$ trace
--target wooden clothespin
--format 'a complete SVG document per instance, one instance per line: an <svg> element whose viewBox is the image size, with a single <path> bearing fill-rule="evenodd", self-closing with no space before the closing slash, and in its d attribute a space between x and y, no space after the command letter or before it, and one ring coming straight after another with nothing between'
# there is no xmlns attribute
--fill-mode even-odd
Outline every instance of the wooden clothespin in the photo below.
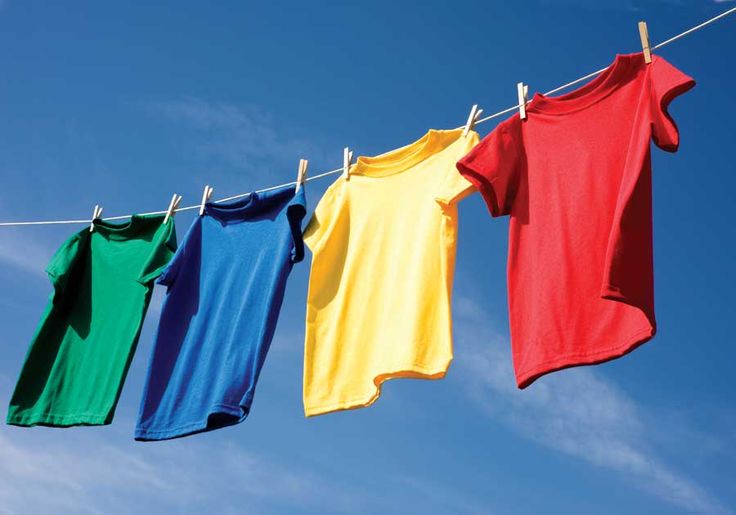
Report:
<svg viewBox="0 0 736 515"><path fill-rule="evenodd" d="M463 131L463 136L467 136L468 133L473 129L475 124L480 117L480 116L483 111L482 109L478 109L478 105L476 104L472 106L472 107Z"/></svg>
<svg viewBox="0 0 736 515"><path fill-rule="evenodd" d="M94 224L95 220L99 219L102 213L103 209L103 208L98 205L95 205L93 212L92 219L89 230L91 232L89 233L94 232Z"/></svg>
<svg viewBox="0 0 736 515"><path fill-rule="evenodd" d="M650 42L649 41L647 25L645 21L638 22L638 26L642 47L644 59L647 64L652 62Z"/></svg>
<svg viewBox="0 0 736 515"><path fill-rule="evenodd" d="M209 200L213 192L213 187L206 185L203 191L203 193L200 207L199 214L201 216L203 216L205 212L205 205L208 200Z"/></svg>
<svg viewBox="0 0 736 515"><path fill-rule="evenodd" d="M300 159L297 178L295 190L295 193L299 191L306 177L307 173L308 164L308 160L304 159Z"/></svg>
<svg viewBox="0 0 736 515"><path fill-rule="evenodd" d="M174 193L172 197L164 219L163 223L166 224L170 218L174 216L175 212L179 205L183 197Z"/></svg>
<svg viewBox="0 0 736 515"><path fill-rule="evenodd" d="M528 85L526 85L522 82L518 82L517 85L518 102L520 117L523 120L527 119L526 106L528 102Z"/></svg>
<svg viewBox="0 0 736 515"><path fill-rule="evenodd" d="M344 177L348 180L350 179L350 168L352 160L353 155L353 151L352 151L347 147L345 147L343 153L343 173Z"/></svg>

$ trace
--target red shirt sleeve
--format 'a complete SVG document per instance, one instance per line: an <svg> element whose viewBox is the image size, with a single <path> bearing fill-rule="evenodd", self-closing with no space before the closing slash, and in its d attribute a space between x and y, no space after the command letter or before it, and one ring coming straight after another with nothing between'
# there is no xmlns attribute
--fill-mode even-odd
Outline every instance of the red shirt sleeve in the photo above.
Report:
<svg viewBox="0 0 736 515"><path fill-rule="evenodd" d="M651 103L651 115L652 137L656 145L666 151L675 152L679 145L679 135L678 128L668 112L668 105L674 98L694 87L695 81L665 60L659 56L655 55L649 67L649 92Z"/></svg>
<svg viewBox="0 0 736 515"><path fill-rule="evenodd" d="M470 152L457 163L458 171L480 191L492 216L496 217L510 214L518 186L520 173L524 161L523 142L521 131L521 121L517 115L501 123Z"/></svg>

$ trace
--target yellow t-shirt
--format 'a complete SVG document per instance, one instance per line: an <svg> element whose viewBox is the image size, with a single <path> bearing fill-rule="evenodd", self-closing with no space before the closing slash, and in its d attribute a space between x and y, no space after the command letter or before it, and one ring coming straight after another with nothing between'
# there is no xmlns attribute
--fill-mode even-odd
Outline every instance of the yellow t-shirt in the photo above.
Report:
<svg viewBox="0 0 736 515"><path fill-rule="evenodd" d="M313 253L307 303L304 382L304 407L307 416L371 405L378 397L383 380L400 377L436 379L444 376L452 358L450 301L454 267L457 226L457 201L473 191L472 185L457 172L455 163L477 144L479 137L474 131L463 137L462 130L430 130L424 137L405 147L374 157L360 157L351 168L350 178L340 177L328 189L318 205L303 238Z"/></svg>

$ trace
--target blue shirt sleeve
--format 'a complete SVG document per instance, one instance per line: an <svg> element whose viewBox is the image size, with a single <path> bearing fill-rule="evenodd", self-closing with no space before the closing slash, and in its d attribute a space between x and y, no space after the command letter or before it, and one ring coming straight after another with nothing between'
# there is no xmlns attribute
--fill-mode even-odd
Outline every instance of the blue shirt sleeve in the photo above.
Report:
<svg viewBox="0 0 736 515"><path fill-rule="evenodd" d="M173 256L168 263L159 276L156 282L170 287L174 282L182 267L182 263L192 251L191 246L199 244L201 231L201 217L196 217L184 237L181 243L176 250Z"/></svg>
<svg viewBox="0 0 736 515"><path fill-rule="evenodd" d="M302 232L302 222L307 212L305 189L304 185L297 191L287 209L287 216L290 225L293 241L293 246L291 254L291 259L292 263L296 263L302 261L304 257L304 244Z"/></svg>

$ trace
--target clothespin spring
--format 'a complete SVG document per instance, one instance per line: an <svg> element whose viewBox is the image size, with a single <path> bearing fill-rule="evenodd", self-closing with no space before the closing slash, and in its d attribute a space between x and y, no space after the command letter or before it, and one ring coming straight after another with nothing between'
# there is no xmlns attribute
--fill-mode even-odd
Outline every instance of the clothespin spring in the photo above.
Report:
<svg viewBox="0 0 736 515"><path fill-rule="evenodd" d="M467 136L469 132L473 129L483 110L478 108L478 104L474 104L471 109L467 121L463 130L463 136Z"/></svg>
<svg viewBox="0 0 736 515"><path fill-rule="evenodd" d="M526 107L528 102L528 85L526 85L522 82L517 83L517 88L518 102L520 117L524 121L527 117Z"/></svg>
<svg viewBox="0 0 736 515"><path fill-rule="evenodd" d="M638 22L638 27L642 46L642 50L645 62L645 63L649 64L652 62L650 42L649 43L648 30L647 25L645 21Z"/></svg>
<svg viewBox="0 0 736 515"><path fill-rule="evenodd" d="M308 160L304 159L300 159L297 178L295 190L295 193L297 193L301 187L306 177L308 165Z"/></svg>
<svg viewBox="0 0 736 515"><path fill-rule="evenodd" d="M350 168L353 156L353 152L347 147L345 147L343 153L343 174L346 180L350 180Z"/></svg>
<svg viewBox="0 0 736 515"><path fill-rule="evenodd" d="M183 197L174 193L172 197L165 216L163 223L166 224L171 217L174 216L175 212L179 205Z"/></svg>
<svg viewBox="0 0 736 515"><path fill-rule="evenodd" d="M205 204L210 198L213 192L214 188L208 185L206 185L204 189L200 206L199 215L202 216L205 214Z"/></svg>
<svg viewBox="0 0 736 515"><path fill-rule="evenodd" d="M89 225L89 232L95 232L95 220L96 220L102 216L102 209L98 204L92 212L92 221Z"/></svg>

